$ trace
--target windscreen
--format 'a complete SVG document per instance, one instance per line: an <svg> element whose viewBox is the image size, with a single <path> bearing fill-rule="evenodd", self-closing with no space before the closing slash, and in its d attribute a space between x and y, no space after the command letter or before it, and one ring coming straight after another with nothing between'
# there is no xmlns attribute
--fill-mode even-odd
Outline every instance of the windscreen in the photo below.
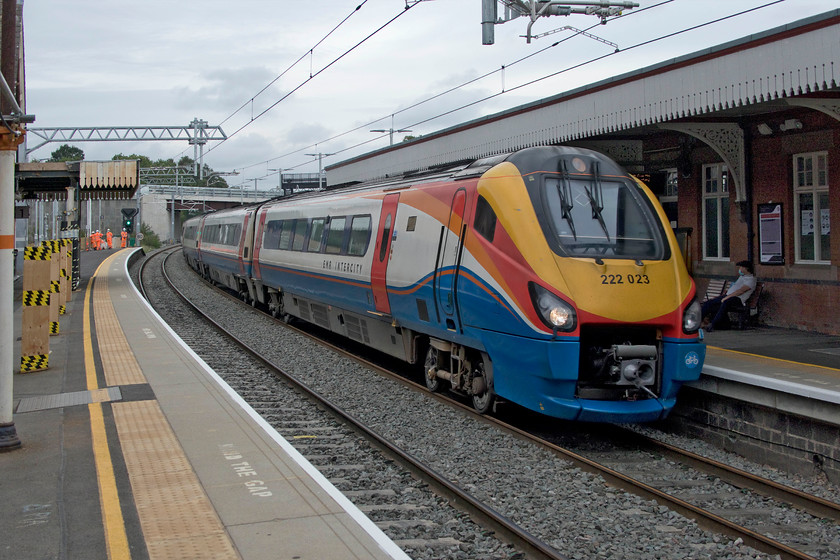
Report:
<svg viewBox="0 0 840 560"><path fill-rule="evenodd" d="M636 186L620 178L597 177L585 175L564 174L557 176L545 176L542 197L551 231L545 231L547 236L553 236L554 245L566 256L660 260L664 258L665 251L662 231L653 210L642 197Z"/></svg>

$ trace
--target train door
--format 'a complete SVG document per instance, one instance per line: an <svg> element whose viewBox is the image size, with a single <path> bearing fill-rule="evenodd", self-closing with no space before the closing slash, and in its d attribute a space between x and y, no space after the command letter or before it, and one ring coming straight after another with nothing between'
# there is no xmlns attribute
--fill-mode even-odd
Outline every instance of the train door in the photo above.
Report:
<svg viewBox="0 0 840 560"><path fill-rule="evenodd" d="M251 222L251 217L255 211L252 210L247 210L242 225L242 229L238 246L237 257L239 264L240 275L244 276L250 273L250 264L251 256L249 253L249 246L248 242L249 236L249 225Z"/></svg>
<svg viewBox="0 0 840 560"><path fill-rule="evenodd" d="M257 214L258 218L255 227L255 232L253 241L252 271L253 277L262 281L262 276L260 266L259 256L263 241L262 237L267 214L267 209L263 208Z"/></svg>
<svg viewBox="0 0 840 560"><path fill-rule="evenodd" d="M378 229L378 235L375 247L371 272L371 285L376 311L390 315L391 311L387 293L386 280L387 267L390 259L390 251L400 193L395 193L384 196Z"/></svg>
<svg viewBox="0 0 840 560"><path fill-rule="evenodd" d="M457 315L457 284L460 252L464 233L464 216L466 204L466 193L464 189L459 189L453 196L450 213L447 225L442 231L438 252L438 265L435 272L435 284L437 305L442 312L447 328L451 330L458 330L460 321Z"/></svg>

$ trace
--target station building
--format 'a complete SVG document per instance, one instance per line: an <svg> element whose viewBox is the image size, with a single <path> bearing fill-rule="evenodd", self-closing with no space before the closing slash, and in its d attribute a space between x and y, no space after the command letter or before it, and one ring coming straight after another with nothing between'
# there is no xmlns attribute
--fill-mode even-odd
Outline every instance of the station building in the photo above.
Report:
<svg viewBox="0 0 840 560"><path fill-rule="evenodd" d="M759 319L761 324L840 335L840 237L831 231L840 232L840 9L815 16L466 123L326 167L328 185L333 186L439 168L532 146L560 144L588 147L607 154L645 181L658 196L683 244L683 251L701 297L712 278L735 278L735 262L747 259L755 263L756 275L763 286Z"/></svg>

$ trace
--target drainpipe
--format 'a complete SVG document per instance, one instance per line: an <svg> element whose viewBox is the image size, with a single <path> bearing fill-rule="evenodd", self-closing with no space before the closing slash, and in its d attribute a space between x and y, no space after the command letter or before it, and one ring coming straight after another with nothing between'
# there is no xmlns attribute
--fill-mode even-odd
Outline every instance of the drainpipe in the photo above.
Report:
<svg viewBox="0 0 840 560"><path fill-rule="evenodd" d="M751 128L748 123L741 121L739 124L743 130L744 138L744 153L742 156L744 159L744 187L745 199L742 203L741 214L747 225L747 254L746 259L753 263L754 267L757 264L754 258L755 251L754 248L755 235L753 219L753 168L752 145L752 133Z"/></svg>

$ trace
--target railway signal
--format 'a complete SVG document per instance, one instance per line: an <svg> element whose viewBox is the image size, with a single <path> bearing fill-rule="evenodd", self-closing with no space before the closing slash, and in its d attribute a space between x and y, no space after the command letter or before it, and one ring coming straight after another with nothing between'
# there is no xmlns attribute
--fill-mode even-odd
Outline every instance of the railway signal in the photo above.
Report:
<svg viewBox="0 0 840 560"><path fill-rule="evenodd" d="M138 208L122 208L121 212L123 219L123 229L129 233L134 233L134 218L138 212Z"/></svg>

